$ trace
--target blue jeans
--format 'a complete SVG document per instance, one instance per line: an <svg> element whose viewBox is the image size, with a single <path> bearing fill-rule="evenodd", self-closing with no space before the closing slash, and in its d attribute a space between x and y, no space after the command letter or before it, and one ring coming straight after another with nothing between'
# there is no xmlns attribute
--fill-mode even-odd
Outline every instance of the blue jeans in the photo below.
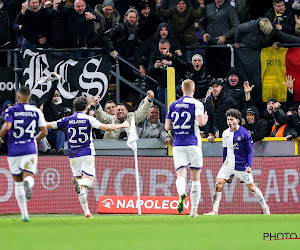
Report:
<svg viewBox="0 0 300 250"><path fill-rule="evenodd" d="M31 43L24 38L23 39L21 44L21 48L24 49L28 49L43 48L47 48L47 44L46 46L47 43L43 44L35 44Z"/></svg>
<svg viewBox="0 0 300 250"><path fill-rule="evenodd" d="M47 138L49 143L51 147L52 148L54 148L57 152L60 149L64 149L65 135L63 131L59 130L49 130Z"/></svg>

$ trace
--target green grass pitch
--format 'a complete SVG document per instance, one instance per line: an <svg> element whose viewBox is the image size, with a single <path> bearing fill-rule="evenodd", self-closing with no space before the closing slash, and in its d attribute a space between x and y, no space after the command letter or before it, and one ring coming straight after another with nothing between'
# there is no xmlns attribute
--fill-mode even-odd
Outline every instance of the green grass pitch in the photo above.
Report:
<svg viewBox="0 0 300 250"><path fill-rule="evenodd" d="M93 219L86 219L83 215L65 216L45 216L31 215L29 224L22 222L19 216L0 216L0 249L6 250L14 249L18 250L25 249L54 249L58 250L73 249L150 249L179 249L183 250L198 249L275 249L299 249L300 240L289 240L269 241L263 239L264 233L296 233L300 239L300 215L234 215L200 216L196 218L190 218L185 215L130 215L126 216L120 215L95 215Z"/></svg>

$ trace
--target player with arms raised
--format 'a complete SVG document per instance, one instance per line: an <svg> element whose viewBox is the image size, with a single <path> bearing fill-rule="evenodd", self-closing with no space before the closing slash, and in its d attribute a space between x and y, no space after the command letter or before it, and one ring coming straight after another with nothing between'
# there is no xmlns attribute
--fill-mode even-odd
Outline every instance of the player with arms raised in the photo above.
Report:
<svg viewBox="0 0 300 250"><path fill-rule="evenodd" d="M32 106L28 103L31 97L31 92L29 88L23 85L17 92L17 97L18 103L14 106L5 110L4 117L5 122L2 127L0 133L0 144L3 143L1 136L2 137L8 134L8 162L11 174L12 174L15 182L15 194L21 213L21 217L24 222L29 222L29 217L26 199L30 200L32 195L31 190L34 185L34 177L37 167L37 142L48 134L46 123L44 116L40 109ZM38 132L38 128L40 128L40 132Z"/></svg>
<svg viewBox="0 0 300 250"><path fill-rule="evenodd" d="M85 188L91 189L93 185L95 172L95 157L94 159L95 151L92 141L92 128L101 129L105 131L110 131L123 128L127 128L129 125L127 121L121 124L102 124L95 118L86 114L88 111L88 101L86 97L77 97L73 103L75 114L47 124L48 128L57 129L65 128L68 139L68 151L70 164L74 177L72 181L75 186L75 191L77 194L86 218L93 218L88 207L87 196Z"/></svg>
<svg viewBox="0 0 300 250"><path fill-rule="evenodd" d="M176 185L177 191L179 195L179 201L177 209L178 213L182 213L184 208L184 202L187 196L186 193L186 186L187 168L189 167L191 171L192 185L190 194L192 207L190 214L190 217L198 217L197 210L201 194L200 171L203 164L202 147L202 143L199 126L203 126L207 123L208 117L205 111L204 114L204 107L202 103L195 99L193 97L195 90L195 83L191 80L188 79L182 82L182 87L183 97L182 97L171 104L165 122L165 128L167 131L173 129L174 131L173 148L173 156L175 168L177 176Z"/></svg>
<svg viewBox="0 0 300 250"><path fill-rule="evenodd" d="M240 111L236 109L228 109L225 114L229 128L224 131L222 136L223 140L223 164L217 176L217 180L215 186L215 192L213 196L213 211L212 211L203 215L218 215L218 211L221 198L222 194L222 188L230 176L234 174L234 175L245 183L249 189L261 204L264 214L270 214L269 206L267 205L262 193L260 189L255 186L251 170L253 158L253 149L252 151L253 144L251 136L247 129L239 125L242 117Z"/></svg>

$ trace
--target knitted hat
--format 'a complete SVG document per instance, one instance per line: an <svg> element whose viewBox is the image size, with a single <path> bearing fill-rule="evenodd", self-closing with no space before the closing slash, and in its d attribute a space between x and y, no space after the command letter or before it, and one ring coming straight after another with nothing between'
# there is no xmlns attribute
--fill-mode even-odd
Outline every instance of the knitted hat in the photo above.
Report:
<svg viewBox="0 0 300 250"><path fill-rule="evenodd" d="M114 8L114 1L112 0L104 0L103 5L102 3L102 8L106 7L107 6L112 6L110 7Z"/></svg>
<svg viewBox="0 0 300 250"><path fill-rule="evenodd" d="M147 7L150 7L148 3L144 1L141 1L138 6L138 11L140 12Z"/></svg>
<svg viewBox="0 0 300 250"><path fill-rule="evenodd" d="M221 86L225 85L220 81L218 80L213 80L212 82L211 80L210 86L211 88L213 84L217 84Z"/></svg>
<svg viewBox="0 0 300 250"><path fill-rule="evenodd" d="M275 103L278 101L274 98L270 98L267 102L267 103L271 101Z"/></svg>
<svg viewBox="0 0 300 250"><path fill-rule="evenodd" d="M192 57L192 61L195 61L193 60L198 59L202 61L203 64L203 58L200 54L196 54Z"/></svg>

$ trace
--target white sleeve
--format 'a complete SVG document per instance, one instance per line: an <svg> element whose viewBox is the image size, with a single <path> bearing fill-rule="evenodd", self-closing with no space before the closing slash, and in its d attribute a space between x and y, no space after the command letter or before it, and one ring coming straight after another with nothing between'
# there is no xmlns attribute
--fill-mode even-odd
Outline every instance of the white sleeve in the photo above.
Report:
<svg viewBox="0 0 300 250"><path fill-rule="evenodd" d="M102 123L98 121L95 117L89 116L89 118L88 118L90 123L93 128L99 129L99 128Z"/></svg>
<svg viewBox="0 0 300 250"><path fill-rule="evenodd" d="M225 130L222 135L223 147L227 147L226 139L224 138L226 138L225 133L226 135L226 130Z"/></svg>
<svg viewBox="0 0 300 250"><path fill-rule="evenodd" d="M204 107L203 103L202 103L199 101L198 100L195 104L195 116L202 115L204 115Z"/></svg>
<svg viewBox="0 0 300 250"><path fill-rule="evenodd" d="M38 114L39 116L38 123L38 127L43 127L47 126L47 124L45 120L44 115L40 109L37 109Z"/></svg>

